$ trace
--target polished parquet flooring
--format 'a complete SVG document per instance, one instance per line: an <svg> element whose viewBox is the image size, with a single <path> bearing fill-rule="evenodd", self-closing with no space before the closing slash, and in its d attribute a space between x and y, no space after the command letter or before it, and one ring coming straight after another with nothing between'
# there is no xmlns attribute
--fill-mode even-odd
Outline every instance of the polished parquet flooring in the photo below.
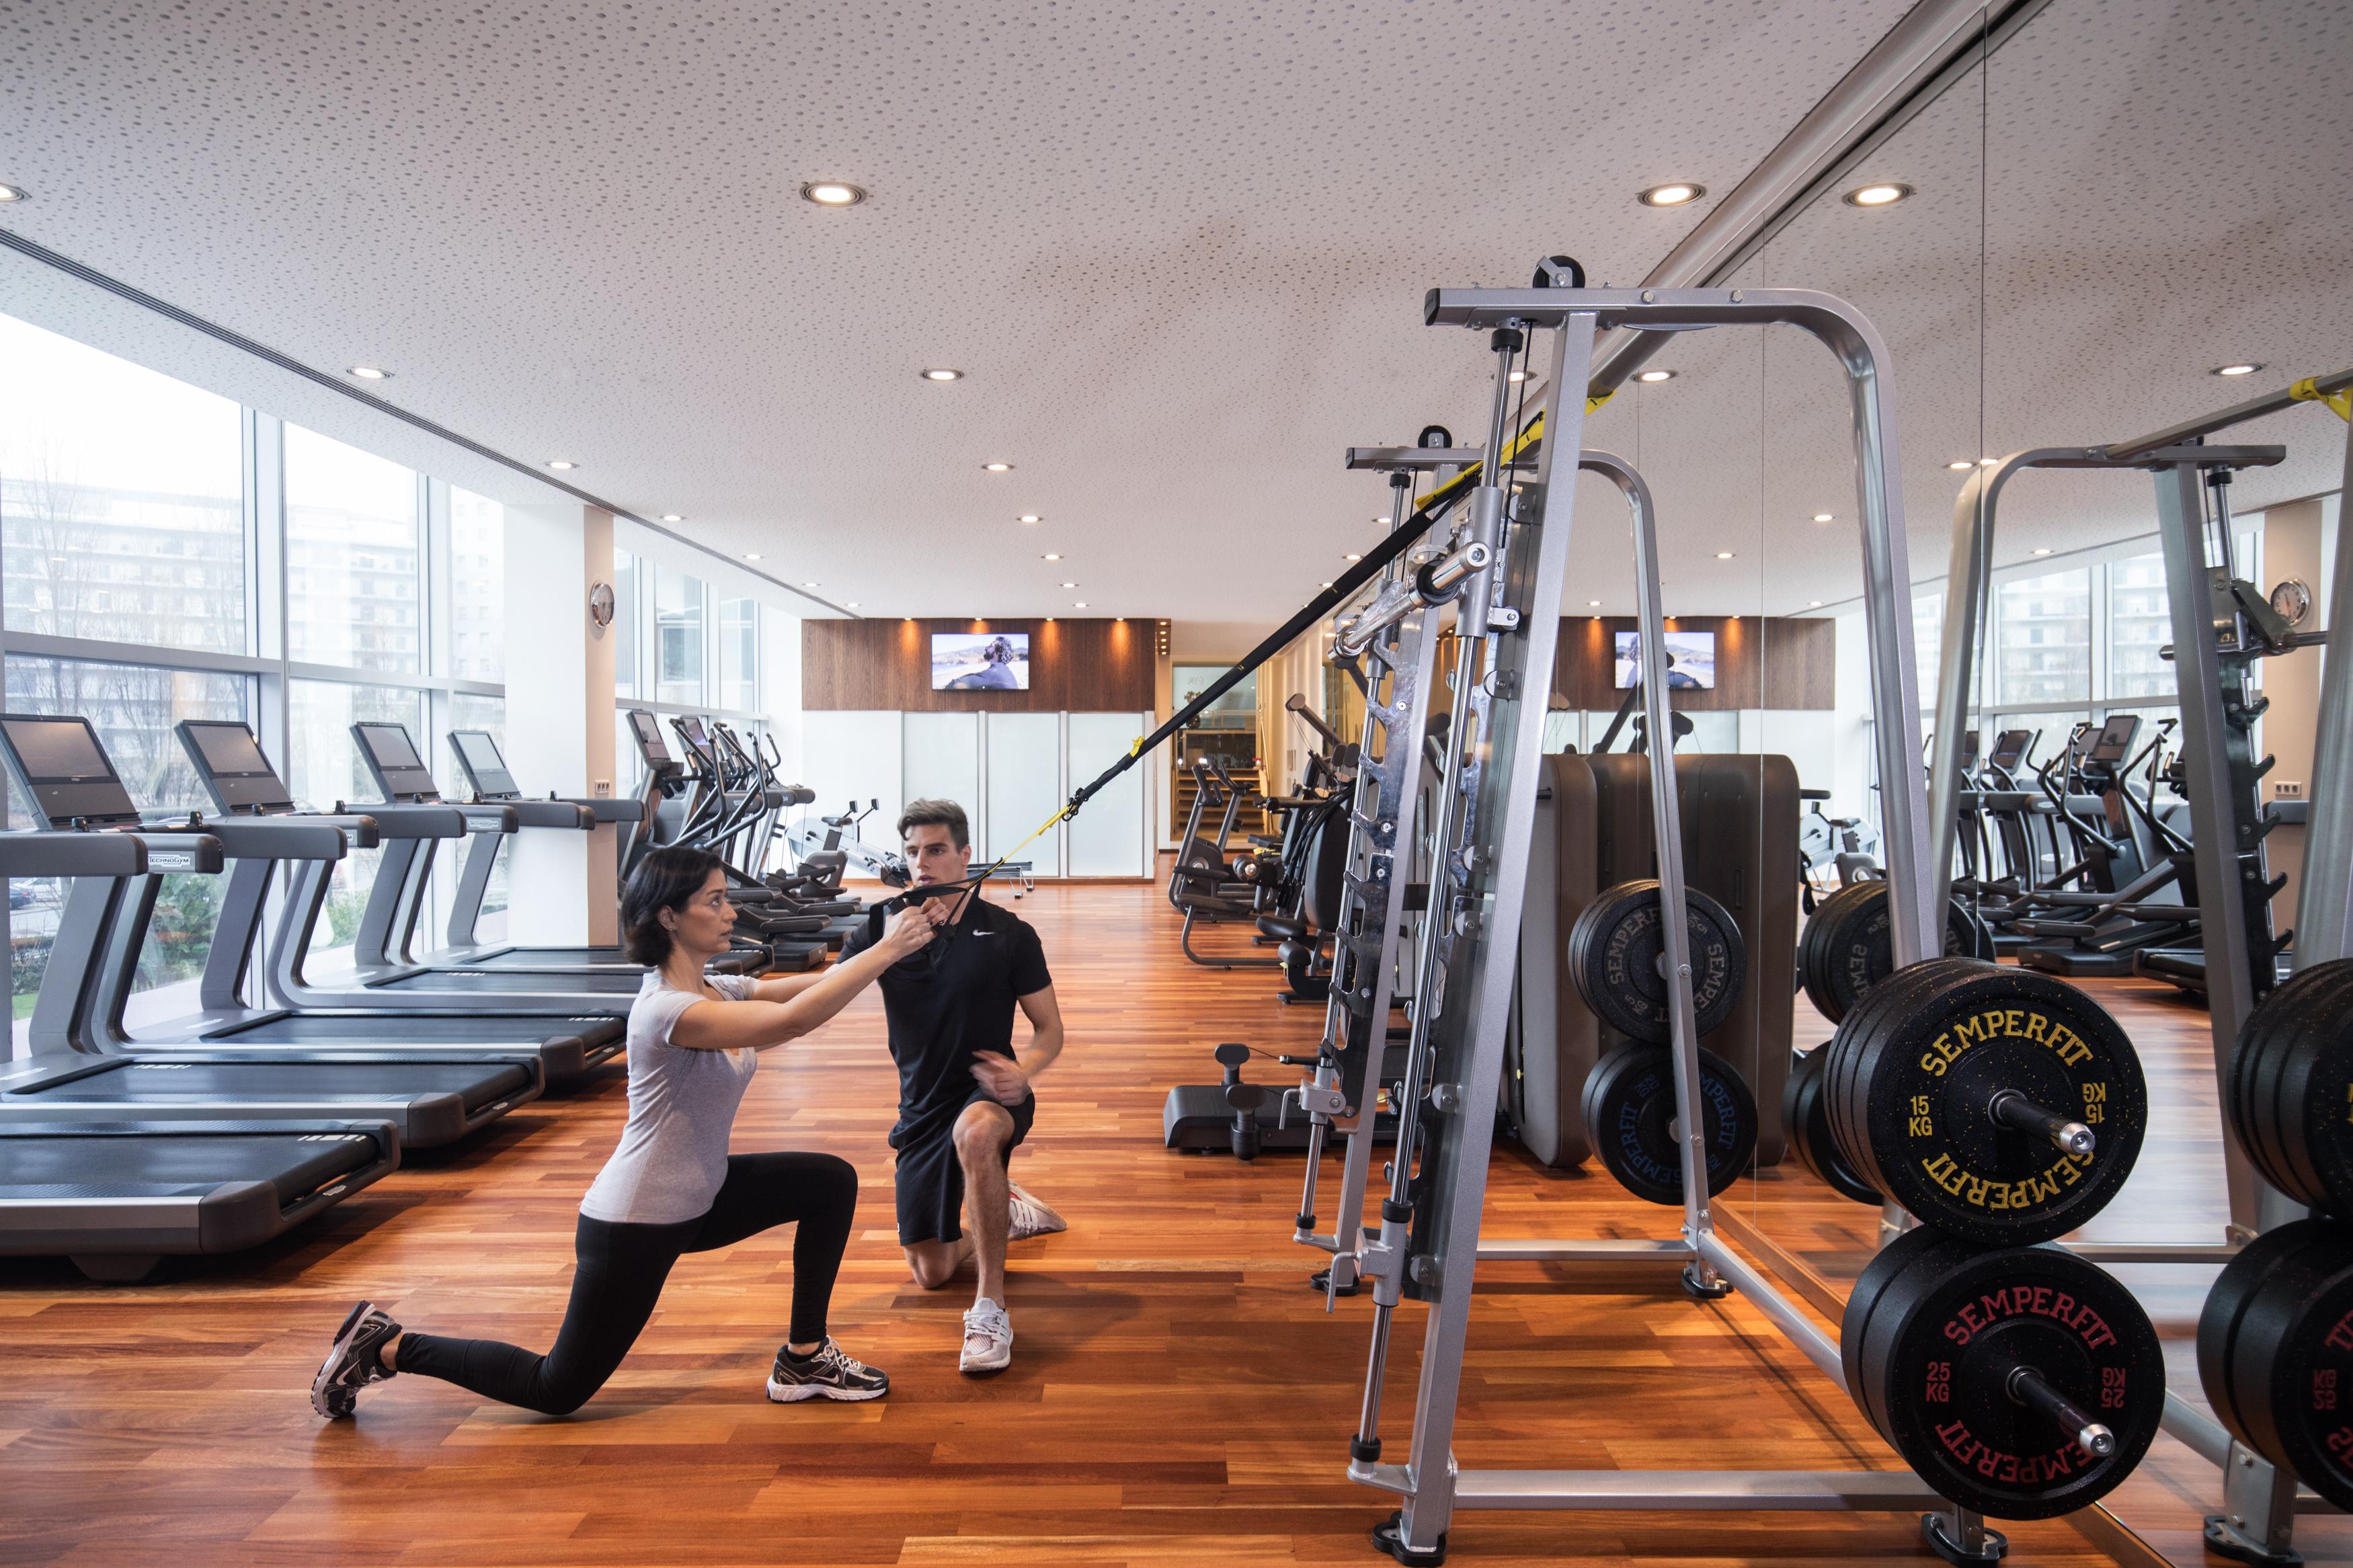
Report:
<svg viewBox="0 0 2353 1568"><path fill-rule="evenodd" d="M412 1163L305 1233L258 1254L179 1266L137 1288L90 1285L60 1261L0 1261L0 1563L1374 1563L1365 1531L1390 1505L1343 1475L1366 1357L1368 1298L1324 1306L1303 1284L1315 1257L1289 1241L1301 1161L1176 1155L1161 1148L1159 1110L1171 1082L1213 1077L1212 1045L1308 1046L1321 1011L1278 1006L1265 973L1208 973L1177 956L1174 916L1153 887L1042 888L1016 906L1041 930L1071 1030L1015 1175L1063 1210L1071 1230L1014 1247L1015 1366L991 1382L960 1378L954 1360L969 1281L930 1294L907 1281L893 1239L888 1150L894 1079L871 995L810 1041L766 1055L736 1130L737 1148L820 1147L853 1160L864 1177L860 1224L834 1303L838 1338L894 1378L878 1405L771 1406L760 1393L786 1300L790 1238L776 1234L681 1262L656 1318L611 1385L575 1417L512 1412L421 1378L370 1391L353 1423L317 1422L304 1393L327 1336L354 1298L374 1297L414 1326L546 1344L565 1300L576 1200L615 1142L625 1103L619 1079L524 1109L470 1144ZM1482 1269L1456 1451L1466 1467L1890 1468L1894 1461L1847 1399L1738 1300L1695 1303L1657 1274L1596 1275L1529 1263ZM1493 1513L1457 1516L1451 1548L1461 1563L1929 1563L1912 1516ZM2221 1215L2203 1015L2123 984L2100 992L2136 1028L2161 1097L2155 1141L2110 1224L2209 1235ZM1511 1151L1495 1161L1491 1235L1666 1235L1673 1218L1592 1173L1547 1172ZM1852 1271L1876 1220L1789 1167L1724 1199L1831 1277ZM2179 1451L2134 1484L2136 1528L2172 1547L2212 1489L2213 1471ZM2068 1523L2015 1526L2011 1562L2058 1564L2106 1560ZM1385 1430L1402 1455L1422 1317L1403 1310ZM2168 1334L2195 1323L2195 1291L2166 1310Z"/></svg>

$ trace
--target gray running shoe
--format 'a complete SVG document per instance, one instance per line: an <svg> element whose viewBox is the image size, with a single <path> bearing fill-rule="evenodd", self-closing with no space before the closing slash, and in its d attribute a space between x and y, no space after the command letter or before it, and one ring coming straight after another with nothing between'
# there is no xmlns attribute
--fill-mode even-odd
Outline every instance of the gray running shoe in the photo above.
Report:
<svg viewBox="0 0 2353 1568"><path fill-rule="evenodd" d="M329 1353L313 1381L310 1398L317 1414L328 1419L348 1418L354 1413L357 1392L364 1386L391 1378L396 1373L383 1365L381 1349L402 1332L401 1325L371 1302L363 1301L355 1305L337 1332Z"/></svg>
<svg viewBox="0 0 2353 1568"><path fill-rule="evenodd" d="M888 1375L850 1357L828 1335L818 1351L805 1358L779 1350L766 1388L768 1399L781 1404L821 1398L851 1403L883 1397L890 1391Z"/></svg>

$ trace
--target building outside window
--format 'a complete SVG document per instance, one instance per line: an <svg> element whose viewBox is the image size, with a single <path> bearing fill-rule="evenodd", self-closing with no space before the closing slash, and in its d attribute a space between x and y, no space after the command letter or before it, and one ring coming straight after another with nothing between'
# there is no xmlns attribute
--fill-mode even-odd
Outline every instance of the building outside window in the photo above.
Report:
<svg viewBox="0 0 2353 1568"><path fill-rule="evenodd" d="M235 404L16 321L0 318L0 570L5 580L5 626L12 631L237 654L248 652L240 410Z"/></svg>
<svg viewBox="0 0 2353 1568"><path fill-rule="evenodd" d="M290 425L284 441L287 550L288 653L294 662L338 666L377 672L415 674L422 671L419 481L411 469Z"/></svg>
<svg viewBox="0 0 2353 1568"><path fill-rule="evenodd" d="M2084 567L2000 582L1996 590L1999 642L1996 656L1998 691L2003 702L2084 701L2091 697L2091 615L2090 572Z"/></svg>
<svg viewBox="0 0 2353 1568"><path fill-rule="evenodd" d="M655 645L657 666L655 680L655 700L664 703L700 705L709 700L704 687L705 584L700 579L659 566L654 573Z"/></svg>
<svg viewBox="0 0 2353 1568"><path fill-rule="evenodd" d="M450 675L464 679L496 682L504 680L504 506L453 486L449 489L449 563Z"/></svg>
<svg viewBox="0 0 2353 1568"><path fill-rule="evenodd" d="M639 593L640 573L638 557L617 548L612 581L615 595L615 618L609 632L614 639L614 660L617 699L628 700L638 695L639 679L638 626L640 615Z"/></svg>
<svg viewBox="0 0 2353 1568"><path fill-rule="evenodd" d="M718 706L738 711L749 711L756 708L759 665L759 603L746 596L722 600L719 606L720 645L720 688Z"/></svg>

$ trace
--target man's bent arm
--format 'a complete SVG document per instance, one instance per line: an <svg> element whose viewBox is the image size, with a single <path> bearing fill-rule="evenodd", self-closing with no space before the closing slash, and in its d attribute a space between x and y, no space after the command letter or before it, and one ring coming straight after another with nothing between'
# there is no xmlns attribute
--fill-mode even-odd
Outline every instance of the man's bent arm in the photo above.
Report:
<svg viewBox="0 0 2353 1568"><path fill-rule="evenodd" d="M1065 1031L1054 990L1050 984L1017 1001L1032 1026L1032 1036L1026 1050L1018 1055L1017 1060L1026 1079L1033 1079L1057 1059L1064 1044Z"/></svg>

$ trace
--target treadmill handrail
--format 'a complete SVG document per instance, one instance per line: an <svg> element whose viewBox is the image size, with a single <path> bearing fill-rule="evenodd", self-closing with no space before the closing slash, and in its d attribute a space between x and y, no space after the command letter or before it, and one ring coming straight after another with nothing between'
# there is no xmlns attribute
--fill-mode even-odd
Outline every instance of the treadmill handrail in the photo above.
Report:
<svg viewBox="0 0 2353 1568"><path fill-rule="evenodd" d="M346 815L355 808L375 821L380 842L422 839L452 839L466 837L469 830L466 819L458 806L444 805L417 805L389 802L339 804L333 816Z"/></svg>
<svg viewBox="0 0 2353 1568"><path fill-rule="evenodd" d="M124 876L139 874L146 869L146 847L140 837L132 835L37 829L0 833L0 875L8 878L69 878L84 876Z"/></svg>

